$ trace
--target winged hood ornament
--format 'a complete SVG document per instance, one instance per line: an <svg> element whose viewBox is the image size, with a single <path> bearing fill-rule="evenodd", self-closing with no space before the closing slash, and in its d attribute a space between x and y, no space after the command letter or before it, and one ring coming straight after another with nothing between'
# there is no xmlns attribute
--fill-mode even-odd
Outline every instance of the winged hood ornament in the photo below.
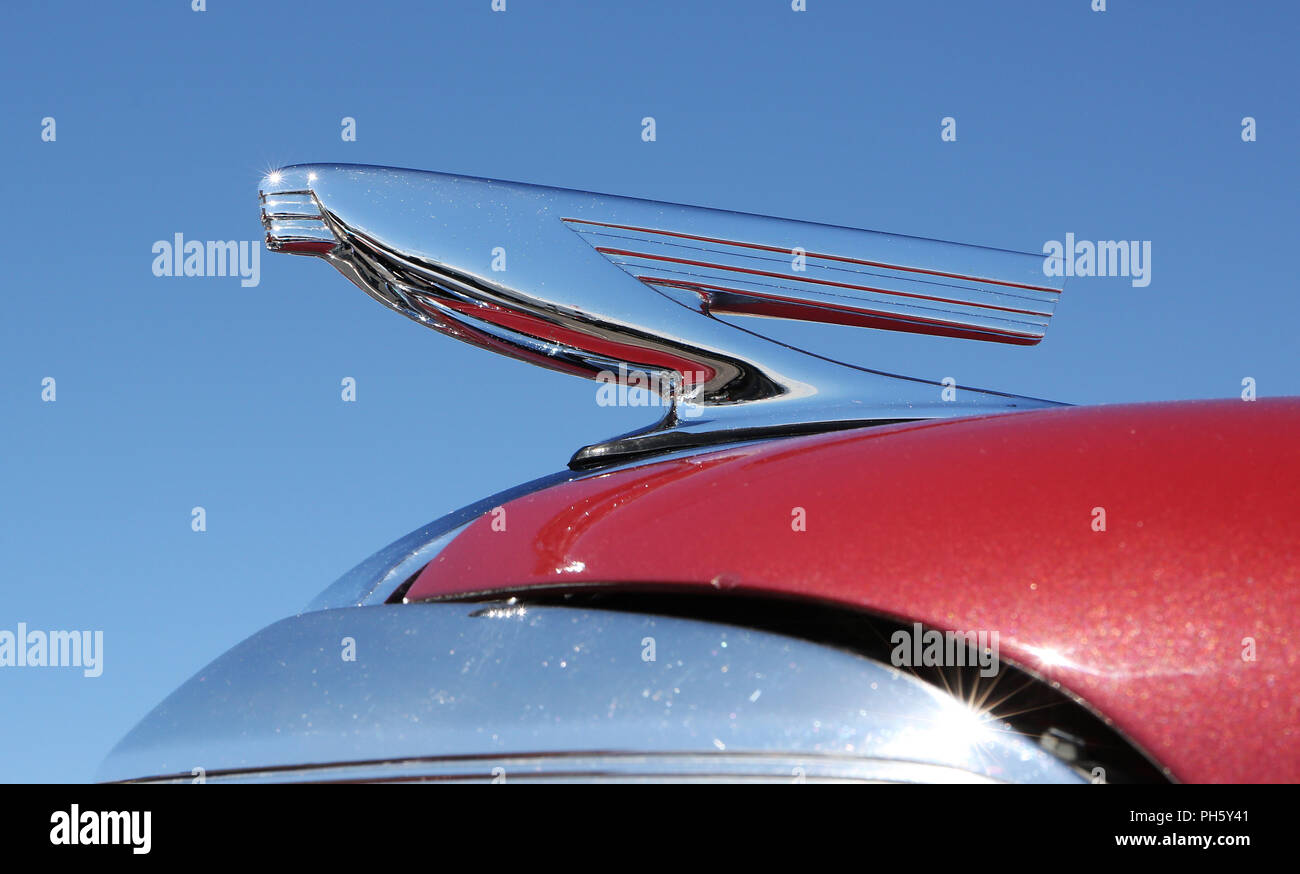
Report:
<svg viewBox="0 0 1300 874"><path fill-rule="evenodd" d="M583 467L678 447L867 424L1039 408L1056 403L966 387L945 403L940 383L832 361L725 320L728 315L764 316L1020 345L1040 342L1065 280L1044 275L1041 256L728 211L488 179L364 165L310 164L285 167L266 176L259 192L269 250L324 258L375 300L422 324L477 346L549 368L595 379L611 373L660 387L669 409L660 423L577 451L570 466Z"/></svg>

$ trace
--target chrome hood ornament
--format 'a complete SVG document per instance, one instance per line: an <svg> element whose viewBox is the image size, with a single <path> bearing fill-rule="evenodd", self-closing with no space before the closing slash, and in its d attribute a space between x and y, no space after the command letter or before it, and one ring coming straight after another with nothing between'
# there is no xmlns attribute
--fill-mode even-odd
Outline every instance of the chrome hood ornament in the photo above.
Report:
<svg viewBox="0 0 1300 874"><path fill-rule="evenodd" d="M495 180L371 166L318 164L290 166L266 176L259 191L269 250L323 257L370 296L417 322L475 345L553 369L597 379L609 374L661 387L669 412L652 427L578 450L570 466L584 467L655 451L773 434L1056 406L1053 402L964 387L945 403L942 384L841 363L769 339L719 316L754 315L1022 345L1040 342L1064 281L1045 276L1040 256L791 220Z"/></svg>

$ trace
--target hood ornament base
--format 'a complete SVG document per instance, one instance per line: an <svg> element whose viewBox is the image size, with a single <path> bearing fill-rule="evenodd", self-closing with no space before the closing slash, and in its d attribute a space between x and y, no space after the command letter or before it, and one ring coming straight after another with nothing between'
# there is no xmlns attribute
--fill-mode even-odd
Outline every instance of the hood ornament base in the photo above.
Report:
<svg viewBox="0 0 1300 874"><path fill-rule="evenodd" d="M472 344L547 368L596 379L636 377L641 384L660 386L670 409L657 425L579 450L570 466L589 467L637 455L704 444L900 421L1044 408L1053 402L963 387L947 402L940 383L844 364L781 343L722 319L729 314L794 319L1022 345L1039 343L1059 297L1061 280L1043 276L1041 256L740 213L479 178L371 166L322 164L290 166L267 176L259 193L270 250L325 258L371 297L417 322Z"/></svg>

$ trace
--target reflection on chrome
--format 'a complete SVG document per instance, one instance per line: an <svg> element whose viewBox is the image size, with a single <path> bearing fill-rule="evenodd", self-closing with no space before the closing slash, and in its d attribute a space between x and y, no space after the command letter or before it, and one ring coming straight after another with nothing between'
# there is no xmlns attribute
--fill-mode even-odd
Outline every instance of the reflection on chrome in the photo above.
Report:
<svg viewBox="0 0 1300 874"><path fill-rule="evenodd" d="M847 780L925 782L1085 782L1076 770L964 701L885 664L845 651L778 634L687 619L614 611L501 602L494 604L411 604L316 611L283 621L255 635L201 671L153 711L115 748L101 771L101 779L188 780L195 766L213 780L490 779L499 770L509 779L624 779ZM346 635L366 644L356 664L340 660L337 643ZM653 658L646 658L645 639L654 640Z"/></svg>

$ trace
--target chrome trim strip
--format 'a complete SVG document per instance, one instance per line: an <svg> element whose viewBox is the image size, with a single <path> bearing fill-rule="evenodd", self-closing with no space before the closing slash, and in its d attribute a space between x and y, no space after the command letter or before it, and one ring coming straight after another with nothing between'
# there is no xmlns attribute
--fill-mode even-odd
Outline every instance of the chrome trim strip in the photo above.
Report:
<svg viewBox="0 0 1300 874"><path fill-rule="evenodd" d="M467 522L436 537L431 541L417 548L390 569L361 601L361 606L384 604L397 588L420 571L463 531L471 524Z"/></svg>
<svg viewBox="0 0 1300 874"><path fill-rule="evenodd" d="M1079 774L1034 743L914 676L858 655L782 635L693 620L581 608L500 604L410 604L318 611L283 620L252 636L200 671L143 719L112 751L99 772L100 780L191 777L199 767L208 775L275 775L293 769L297 779L311 778L303 769L357 766L352 775L374 779L374 764L421 762L387 769L389 776L475 775L482 768L465 760L527 760L543 777L559 756L659 760L665 773L647 774L646 767L623 768L622 776L793 778L790 762L816 762L818 777L853 779L1085 782ZM343 657L348 643L356 648L352 662ZM574 778L600 777L588 768ZM688 770L678 776L672 757Z"/></svg>
<svg viewBox="0 0 1300 874"><path fill-rule="evenodd" d="M518 497L574 478L572 471L564 471L525 483L490 496L439 518L409 533L379 550L345 573L304 607L303 612L385 603L397 588L430 561L475 519L494 508Z"/></svg>
<svg viewBox="0 0 1300 874"><path fill-rule="evenodd" d="M361 782L526 782L530 783L617 782L639 783L686 782L733 783L880 783L985 784L1001 782L960 768L848 756L789 756L773 754L680 753L642 754L581 753L502 757L454 757L340 764L284 769L206 772L207 783L265 784L270 783ZM193 775L133 781L152 783L190 783Z"/></svg>
<svg viewBox="0 0 1300 874"><path fill-rule="evenodd" d="M495 508L523 496L562 483L711 451L712 447L703 446L685 449L648 458L639 458L591 471L562 470L501 491L440 517L394 541L371 555L338 578L303 608L303 612L386 603L397 588L436 556L471 522ZM738 440L730 446L741 446L748 442Z"/></svg>

